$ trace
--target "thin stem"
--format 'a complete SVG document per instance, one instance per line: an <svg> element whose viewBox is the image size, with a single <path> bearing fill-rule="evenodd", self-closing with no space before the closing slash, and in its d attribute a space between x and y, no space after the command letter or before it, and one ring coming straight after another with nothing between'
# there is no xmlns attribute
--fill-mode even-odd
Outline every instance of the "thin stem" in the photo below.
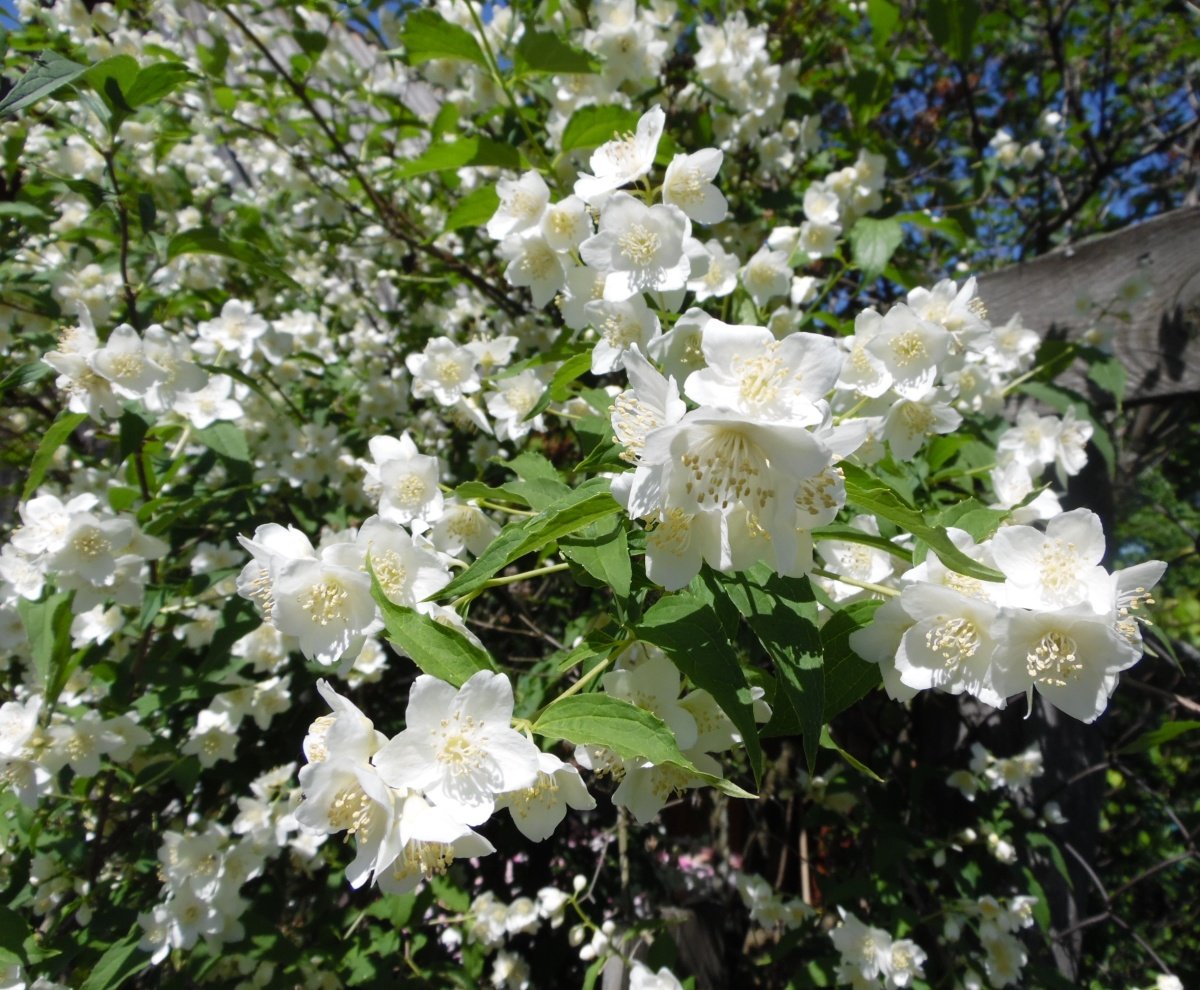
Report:
<svg viewBox="0 0 1200 990"><path fill-rule="evenodd" d="M127 320L136 329L141 329L140 317L137 311L137 294L130 276L128 262L130 242L130 236L128 212L124 204L115 166L115 144L103 152L106 169L113 191L119 226L120 243L119 254L119 265L127 311Z"/></svg>
<svg viewBox="0 0 1200 990"><path fill-rule="evenodd" d="M598 663L550 702L539 710L533 720L534 722L550 707L557 702L580 692L612 663L613 658L611 655Z"/></svg>
<svg viewBox="0 0 1200 990"><path fill-rule="evenodd" d="M570 567L566 562L545 566L516 574L490 579L484 583L483 588L491 588L510 584L533 578L564 571Z"/></svg>
<svg viewBox="0 0 1200 990"><path fill-rule="evenodd" d="M889 597L900 597L900 592L895 589L869 582L861 581L850 577L837 574L822 568L813 568L812 574L823 577Z"/></svg>

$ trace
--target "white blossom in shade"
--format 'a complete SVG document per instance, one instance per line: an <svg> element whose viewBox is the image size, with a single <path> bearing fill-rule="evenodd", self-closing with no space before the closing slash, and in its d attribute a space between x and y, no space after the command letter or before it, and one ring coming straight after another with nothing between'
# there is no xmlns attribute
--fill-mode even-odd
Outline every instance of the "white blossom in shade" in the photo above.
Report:
<svg viewBox="0 0 1200 990"><path fill-rule="evenodd" d="M914 311L904 304L897 304L890 309L865 344L866 348L884 367L891 378L891 386L901 397L912 400L922 400L932 390L939 371L943 366L951 345L951 336L943 326L920 318Z"/></svg>
<svg viewBox="0 0 1200 990"><path fill-rule="evenodd" d="M585 309L587 303L604 298L605 273L583 265L577 265L566 270L564 291L556 299L556 303L562 315L564 323L571 329L579 330L588 326L589 322Z"/></svg>
<svg viewBox="0 0 1200 990"><path fill-rule="evenodd" d="M127 324L122 324L113 330L104 345L90 354L89 363L94 372L107 380L116 394L124 399L141 399L154 386L165 380L167 372L149 359L143 347L142 339L134 328Z"/></svg>
<svg viewBox="0 0 1200 990"><path fill-rule="evenodd" d="M434 547L443 553L456 557L461 555L464 549L478 557L499 534L501 528L483 509L473 502L451 499L446 502L444 510L434 523L427 535Z"/></svg>
<svg viewBox="0 0 1200 990"><path fill-rule="evenodd" d="M1041 343L1041 335L1023 325L1020 314L1014 314L1004 325L993 329L992 346L984 350L984 357L988 364L1000 372L1009 373L1027 370L1032 364Z"/></svg>
<svg viewBox="0 0 1200 990"><path fill-rule="evenodd" d="M960 288L954 280L946 279L937 283L930 289L920 287L912 289L906 298L907 305L923 320L939 324L951 334L954 342L952 352L957 353L969 348L984 351L990 348L993 331L986 319L986 308L976 294L976 278L970 277Z"/></svg>
<svg viewBox="0 0 1200 990"><path fill-rule="evenodd" d="M886 987L891 988L904 988L912 986L914 979L923 976L923 966L928 957L926 952L911 939L899 939L892 942L886 973Z"/></svg>
<svg viewBox="0 0 1200 990"><path fill-rule="evenodd" d="M1135 664L1142 652L1117 632L1111 615L1098 614L1085 605L1054 611L1008 610L1004 628L996 635L1003 645L996 655L996 685L999 693L1006 696L1024 692L1030 704L1035 690L1052 706L1077 719L1090 724L1103 712L1118 680L1119 672Z"/></svg>
<svg viewBox="0 0 1200 990"><path fill-rule="evenodd" d="M522 441L532 431L540 432L544 429L545 421L541 413L531 418L526 418L545 393L548 379L554 370L549 365L538 368L528 368L516 374L496 380L492 389L484 396L488 412L495 420L495 434L498 440Z"/></svg>
<svg viewBox="0 0 1200 990"><path fill-rule="evenodd" d="M337 544L324 549L319 559L297 558L280 565L273 575L274 606L271 620L282 633L296 637L300 649L306 658L330 666L357 654L376 615L370 580L361 568L361 554L352 544Z"/></svg>
<svg viewBox="0 0 1200 990"><path fill-rule="evenodd" d="M1022 944L1017 938L1010 934L992 929L981 932L981 942L986 953L984 964L990 986L996 990L1011 985L1019 985L1022 970L1029 959Z"/></svg>
<svg viewBox="0 0 1200 990"><path fill-rule="evenodd" d="M1149 560L1113 573L1110 578L1113 599L1112 610L1116 618L1115 627L1118 633L1140 651L1142 647L1140 621L1148 621L1142 611L1154 602L1151 591L1165 572L1167 566L1163 561Z"/></svg>
<svg viewBox="0 0 1200 990"><path fill-rule="evenodd" d="M637 643L621 654L622 668L604 673L602 683L605 692L653 713L671 729L681 749L687 750L695 746L698 736L695 718L680 702L681 676L678 669L659 648Z"/></svg>
<svg viewBox="0 0 1200 990"><path fill-rule="evenodd" d="M837 381L843 359L833 339L810 333L794 333L777 341L767 328L745 325L730 325L712 318L704 326L701 344L707 367L690 375L683 384L686 395L701 406L735 411L747 417L784 424L813 425L821 422L824 416L823 397Z"/></svg>
<svg viewBox="0 0 1200 990"><path fill-rule="evenodd" d="M781 251L773 251L763 246L746 264L741 271L741 282L754 301L755 305L762 309L771 298L789 295L793 273L788 261L788 255Z"/></svg>
<svg viewBox="0 0 1200 990"><path fill-rule="evenodd" d="M719 298L728 295L736 289L741 264L736 255L730 253L714 238L700 245L706 257L702 259L695 253L689 254L691 270L686 289L694 293L696 302L702 302L710 298Z"/></svg>
<svg viewBox="0 0 1200 990"><path fill-rule="evenodd" d="M258 605L267 620L271 618L274 605L274 576L282 564L299 559L316 560L316 552L307 537L293 526L285 527L272 523L257 527L252 539L238 535L238 541L252 556L252 560L242 569L237 580L237 593Z"/></svg>
<svg viewBox="0 0 1200 990"><path fill-rule="evenodd" d="M119 416L121 409L120 402L109 381L93 370L89 362L90 356L101 347L88 307L80 305L79 310L79 325L62 330L56 349L45 353L42 361L60 373L55 385L68 393L68 408L73 412L81 412L98 421Z"/></svg>
<svg viewBox="0 0 1200 990"><path fill-rule="evenodd" d="M479 825L492 814L497 794L533 786L538 772L538 750L527 738L511 728L513 697L511 684L504 674L480 670L456 690L453 686L428 675L420 675L413 684L406 712L406 727L375 755L374 762L383 778L394 788L409 788L422 792L431 803L466 825Z"/></svg>
<svg viewBox="0 0 1200 990"><path fill-rule="evenodd" d="M509 261L504 274L509 284L518 287L529 287L535 305L541 307L549 303L566 284L566 263L563 255L550 244L539 230L510 237L500 244L500 254Z"/></svg>
<svg viewBox="0 0 1200 990"><path fill-rule="evenodd" d="M1011 604L1032 609L1058 609L1090 602L1094 611L1107 611L1111 605L1109 575L1100 564L1105 552L1105 537L1099 517L1088 509L1076 509L1053 518L1048 522L1044 533L1030 526L1006 526L996 533L990 542L995 566L1006 576Z"/></svg>
<svg viewBox="0 0 1200 990"><path fill-rule="evenodd" d="M650 518L646 538L646 563L647 575L651 581L667 590L676 590L685 586L698 574L705 560L717 565L730 554L723 548L720 518L714 513L688 512L676 506L665 508L656 516Z"/></svg>
<svg viewBox="0 0 1200 990"><path fill-rule="evenodd" d="M879 665L885 691L893 701L908 701L919 692L902 682L896 666L896 656L904 635L915 622L904 609L900 598L889 598L875 611L869 624L851 633L849 643L852 650L864 660Z"/></svg>
<svg viewBox="0 0 1200 990"><path fill-rule="evenodd" d="M172 408L178 395L203 389L209 376L194 360L190 348L184 339L168 332L160 325L155 324L146 328L143 334L143 350L147 358L163 370L165 376L148 393L146 399L147 407L159 413Z"/></svg>
<svg viewBox="0 0 1200 990"><path fill-rule="evenodd" d="M64 547L71 519L75 514L89 511L99 503L98 497L90 492L72 497L65 504L54 494L39 495L19 504L18 509L22 525L11 534L10 541L12 545L27 554L35 555L44 552L53 552Z"/></svg>
<svg viewBox="0 0 1200 990"><path fill-rule="evenodd" d="M667 167L663 183L662 194L664 203L679 207L692 221L708 225L719 223L727 216L728 205L724 196L712 183L722 163L723 154L719 149L709 148L690 154L676 154Z"/></svg>
<svg viewBox="0 0 1200 990"><path fill-rule="evenodd" d="M236 757L236 749L238 738L237 726L229 719L227 713L204 708L199 714L197 722L180 751L186 755L196 755L202 767L209 768L219 761L233 761Z"/></svg>
<svg viewBox="0 0 1200 990"><path fill-rule="evenodd" d="M905 632L895 659L895 665L903 683L916 690L935 688L953 694L967 693L994 707L1004 708L1006 696L995 687L993 659L1000 645L997 636L1004 631L995 605L944 586L920 583L908 585L902 593L901 602L915 624Z"/></svg>
<svg viewBox="0 0 1200 990"><path fill-rule="evenodd" d="M893 558L888 552L862 543L838 540L822 540L815 543L815 549L837 574L865 583L878 584L890 578L893 572ZM820 579L832 597L839 602L863 597L864 591L857 586L834 580ZM860 515L851 520L851 526L873 536L879 537L878 523L874 517Z"/></svg>
<svg viewBox="0 0 1200 990"><path fill-rule="evenodd" d="M592 174L582 173L573 186L575 194L589 204L597 205L606 194L647 174L652 168L665 123L665 113L660 106L654 106L640 118L634 133L617 136L594 151L589 161Z"/></svg>
<svg viewBox="0 0 1200 990"><path fill-rule="evenodd" d="M171 407L174 412L188 420L192 427L198 430L206 428L219 420L238 420L244 415L241 402L231 397L233 392L233 379L225 375L213 375L203 387L195 391L181 392L174 397Z"/></svg>
<svg viewBox="0 0 1200 990"><path fill-rule="evenodd" d="M37 735L39 715L43 698L40 694L33 694L23 702L7 701L0 705L0 772L7 768L4 765L11 761L27 759L31 752L31 745Z"/></svg>
<svg viewBox="0 0 1200 990"><path fill-rule="evenodd" d="M1043 467L1054 461L1058 448L1058 439L1063 425L1056 415L1040 416L1035 410L1027 408L1018 412L1016 424L1003 433L997 443L997 460L1010 458L1020 463L1030 470L1031 475L1037 475Z"/></svg>
<svg viewBox="0 0 1200 990"><path fill-rule="evenodd" d="M684 242L690 235L690 221L677 207L662 205L648 206L626 193L616 193L609 198L601 214L598 232L580 245L581 257L587 265L605 273L604 299L618 302L641 292L683 290L690 275L690 262L683 249Z"/></svg>
<svg viewBox="0 0 1200 990"><path fill-rule="evenodd" d="M516 348L520 342L517 337L510 335L500 335L493 338L469 341L465 346L475 357L479 371L485 375L490 375L509 364Z"/></svg>
<svg viewBox="0 0 1200 990"><path fill-rule="evenodd" d="M680 397L674 378L664 377L637 349L631 349L625 356L625 368L631 387L618 395L611 408L611 421L616 439L627 448L621 455L625 459L637 464L647 435L660 427L677 423L686 413L686 405Z"/></svg>
<svg viewBox="0 0 1200 990"><path fill-rule="evenodd" d="M410 894L421 881L445 873L454 860L486 856L496 851L492 844L441 808L431 805L419 794L408 793L401 804L396 839L399 848L389 866L376 877L380 890L387 894Z"/></svg>
<svg viewBox="0 0 1200 990"><path fill-rule="evenodd" d="M594 233L594 229L591 215L585 203L576 196L569 196L559 202L549 206L542 218L540 226L542 235L546 243L556 252L566 252L578 248L583 241Z"/></svg>
<svg viewBox="0 0 1200 990"><path fill-rule="evenodd" d="M1094 431L1092 423L1078 418L1074 406L1068 406L1061 419L1053 458L1060 475L1064 477L1074 476L1080 472L1087 463L1086 446Z"/></svg>
<svg viewBox="0 0 1200 990"><path fill-rule="evenodd" d="M842 232L841 226L833 224L814 223L810 221L806 221L801 224L798 248L811 258L822 258L832 254L836 251L838 239Z"/></svg>
<svg viewBox="0 0 1200 990"><path fill-rule="evenodd" d="M406 366L412 378L412 394L418 398L433 396L440 405L449 406L455 405L463 396L477 391L481 388L476 366L475 357L469 349L459 346L447 337L438 337L429 341L421 353L409 354L406 359Z"/></svg>
<svg viewBox="0 0 1200 990"><path fill-rule="evenodd" d="M66 572L96 586L103 586L110 583L118 568L119 559L129 553L136 536L136 528L131 519L106 517L87 512L73 514L62 546L51 554L47 562L48 569L53 572Z"/></svg>
<svg viewBox="0 0 1200 990"><path fill-rule="evenodd" d="M318 692L330 707L332 713L318 717L310 726L301 747L310 764L333 759L356 764L366 764L387 740L386 736L374 728L373 723L356 705L333 689L327 680L319 679L316 684Z"/></svg>
<svg viewBox="0 0 1200 990"><path fill-rule="evenodd" d="M415 521L435 518L442 512L444 497L439 486L440 476L438 457L421 454L406 431L399 439L380 435L372 438L367 445L373 461L365 465L364 486L368 494L378 500L380 516L387 521L403 525L412 525Z"/></svg>
<svg viewBox="0 0 1200 990"><path fill-rule="evenodd" d="M612 798L614 805L627 808L639 824L646 824L653 820L668 802L689 789L704 786L704 778L691 771L673 764L655 765L641 760L626 760L623 765L621 781ZM696 749L684 749L683 753L700 772L714 776L722 776L721 766L711 756Z"/></svg>
<svg viewBox="0 0 1200 990"><path fill-rule="evenodd" d="M538 756L539 765L536 780L531 787L499 795L496 806L508 809L517 828L530 840L538 842L550 837L565 817L568 807L577 810L590 810L596 807L595 799L588 793L577 769L549 753L541 752Z"/></svg>
<svg viewBox="0 0 1200 990"><path fill-rule="evenodd" d="M378 516L373 516L364 521L357 534L356 545L363 551L384 594L393 604L414 608L447 584L451 580L448 568L429 543L419 536L414 537L401 527Z"/></svg>
<svg viewBox="0 0 1200 990"><path fill-rule="evenodd" d="M489 236L496 240L502 240L513 234L531 229L541 221L549 201L550 191L539 173L531 170L524 173L516 180L501 180L496 184L500 202L496 211L488 222L486 229Z"/></svg>
<svg viewBox="0 0 1200 990"><path fill-rule="evenodd" d="M11 596L9 589L18 596L33 601L39 599L45 587L46 575L35 557L21 551L10 543L0 548L0 580L8 584L9 590L0 585L0 602L6 602ZM17 615L17 622L20 627L20 642L25 640L24 626Z"/></svg>
<svg viewBox="0 0 1200 990"><path fill-rule="evenodd" d="M704 329L713 318L709 314L698 308L692 306L678 318L671 329L652 342L648 355L660 364L664 373L681 382L691 373L704 367L706 363L702 345Z"/></svg>
<svg viewBox="0 0 1200 990"><path fill-rule="evenodd" d="M399 795L386 785L374 767L369 764L331 756L326 760L308 764L300 770L299 777L304 799L294 812L295 819L301 826L323 833L347 832L356 839L356 856L346 869L346 876L352 887L361 887L373 874L377 877L392 864L398 852L397 817Z"/></svg>
<svg viewBox="0 0 1200 990"><path fill-rule="evenodd" d="M803 209L806 219L812 223L828 225L837 225L840 219L841 201L836 192L825 183L818 181L809 185L805 192L803 199Z"/></svg>
<svg viewBox="0 0 1200 990"><path fill-rule="evenodd" d="M197 331L199 338L195 343L196 352L212 360L221 352L237 356L242 362L247 361L252 357L259 342L268 332L269 324L255 312L251 304L235 299L230 299L223 306L218 318L198 324Z"/></svg>
<svg viewBox="0 0 1200 990"><path fill-rule="evenodd" d="M947 394L943 389L933 389L920 399L912 400L900 398L891 406L886 415L882 435L889 445L896 461L911 460L930 436L954 432L962 422L962 415L946 402Z"/></svg>
<svg viewBox="0 0 1200 990"><path fill-rule="evenodd" d="M591 371L595 374L604 374L623 369L626 355L633 347L647 353L652 341L661 334L660 322L656 314L650 309L641 295L635 295L618 303L602 300L590 303L584 308L599 337L592 351Z"/></svg>
<svg viewBox="0 0 1200 990"><path fill-rule="evenodd" d="M74 616L71 626L72 646L78 648L91 644L104 644L124 625L124 617L120 609L116 606L105 607L101 604Z"/></svg>
<svg viewBox="0 0 1200 990"><path fill-rule="evenodd" d="M643 963L635 960L630 971L629 984L630 990L682 990L682 984L667 967L661 967L657 971L653 971Z"/></svg>
<svg viewBox="0 0 1200 990"><path fill-rule="evenodd" d="M865 924L853 914L839 907L838 911L841 916L841 923L830 932L830 937L842 958L842 965L867 981L875 980L890 967L892 939L885 931ZM850 980L839 979L840 982L854 982Z"/></svg>

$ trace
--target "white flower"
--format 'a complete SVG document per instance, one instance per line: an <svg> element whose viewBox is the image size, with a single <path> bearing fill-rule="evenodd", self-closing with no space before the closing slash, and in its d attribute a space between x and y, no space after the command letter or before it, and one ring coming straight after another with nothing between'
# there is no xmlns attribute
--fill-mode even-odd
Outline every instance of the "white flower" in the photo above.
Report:
<svg viewBox="0 0 1200 990"><path fill-rule="evenodd" d="M539 173L531 170L522 174L518 180L500 180L497 184L497 191L500 201L498 208L489 221L486 228L488 235L496 240L502 240L515 233L519 233L535 226L542 219L549 199L550 191Z"/></svg>
<svg viewBox="0 0 1200 990"><path fill-rule="evenodd" d="M580 244L580 253L585 263L605 274L604 299L620 301L640 292L684 289L690 273L690 262L683 249L684 242L690 235L690 221L677 207L664 205L647 206L627 193L616 193L609 198L601 214L599 232Z"/></svg>
<svg viewBox="0 0 1200 990"><path fill-rule="evenodd" d="M90 355L89 363L93 371L109 381L113 390L118 396L128 399L141 399L153 387L166 379L167 372L149 359L144 350L142 340L135 329L126 323L114 328L105 344Z"/></svg>
<svg viewBox="0 0 1200 990"><path fill-rule="evenodd" d="M1006 575L1012 604L1035 609L1057 609L1092 601L1095 611L1106 611L1110 606L1108 574L1100 564L1105 551L1105 538L1100 518L1088 509L1077 509L1050 519L1044 534L1030 526L1006 526L996 533L991 542L992 552L996 568Z"/></svg>
<svg viewBox="0 0 1200 990"><path fill-rule="evenodd" d="M947 395L943 389L933 389L918 400L899 399L891 406L886 415L882 436L889 445L896 461L906 461L912 459L928 437L933 435L951 433L962 423L962 416L946 402Z"/></svg>
<svg viewBox="0 0 1200 990"><path fill-rule="evenodd" d="M450 581L449 570L438 556L421 537L414 537L397 524L389 522L379 516L374 516L364 521L357 535L356 544L366 555L377 580L387 598L395 604L412 608L416 607Z"/></svg>
<svg viewBox="0 0 1200 990"><path fill-rule="evenodd" d="M508 809L517 828L529 839L539 842L549 837L563 820L568 807L577 810L592 810L595 806L595 800L587 791L577 769L549 753L538 753L539 768L536 780L531 787L500 795L497 805Z"/></svg>
<svg viewBox="0 0 1200 990"><path fill-rule="evenodd" d="M438 337L429 341L422 353L407 355L406 365L412 377L412 394L419 399L431 395L443 406L453 406L465 395L479 390L480 384L475 365L475 356L467 348L458 346L447 337Z"/></svg>
<svg viewBox="0 0 1200 990"><path fill-rule="evenodd" d="M271 619L280 632L297 637L299 648L306 658L328 665L356 655L376 614L369 577L361 570L359 552L351 545L341 544L326 548L320 559L298 558L281 564L273 580L274 606Z"/></svg>
<svg viewBox="0 0 1200 990"><path fill-rule="evenodd" d="M788 255L781 251L774 251L763 246L746 264L741 273L742 283L758 307L762 309L771 298L788 295L790 290L793 273L788 261Z"/></svg>
<svg viewBox="0 0 1200 990"><path fill-rule="evenodd" d="M584 310L600 335L592 353L591 371L595 374L604 374L623 369L625 356L633 347L647 352L653 340L661 334L659 318L650 309L641 295L635 295L623 301L613 302L602 300L588 303Z"/></svg>
<svg viewBox="0 0 1200 990"><path fill-rule="evenodd" d="M541 232L547 244L555 251L564 252L577 248L582 242L594 232L591 216L584 202L576 196L570 196L548 207L541 221Z"/></svg>
<svg viewBox="0 0 1200 990"><path fill-rule="evenodd" d="M706 257L701 259L696 252L690 254L691 273L686 288L695 294L695 299L698 303L710 298L718 298L728 295L736 288L740 262L737 256L726 251L718 241L711 239L701 246Z"/></svg>
<svg viewBox="0 0 1200 990"><path fill-rule="evenodd" d="M538 771L538 750L527 738L511 728L513 697L511 685L504 674L480 670L456 690L453 686L428 675L418 675L411 691L406 712L406 727L375 755L374 761L384 779L394 788L410 788L423 792L430 802L466 825L479 825L493 813L496 794L527 788L535 783Z"/></svg>
<svg viewBox="0 0 1200 990"><path fill-rule="evenodd" d="M825 413L820 401L838 379L842 361L841 353L832 338L810 333L794 333L778 341L766 328L744 325L729 325L712 318L703 327L702 348L707 367L690 375L683 385L688 397L702 406L735 411L747 417L785 424L810 426L820 423Z"/></svg>
<svg viewBox="0 0 1200 990"><path fill-rule="evenodd" d="M504 272L507 281L513 286L530 288L534 305L541 307L550 302L566 283L566 259L546 238L540 231L535 230L518 236L511 236L501 244L499 253L510 261Z"/></svg>
<svg viewBox="0 0 1200 990"><path fill-rule="evenodd" d="M422 455L406 431L399 439L385 436L375 436L369 442L369 450L374 463L366 465L365 488L379 499L379 515L387 521L403 525L411 525L414 521L437 518L443 509L444 497L439 486L439 462L435 456Z"/></svg>
<svg viewBox="0 0 1200 990"><path fill-rule="evenodd" d="M480 857L495 852L493 845L443 808L432 806L419 794L409 793L401 805L397 836L399 847L389 866L375 877L382 892L392 894L408 894L424 879L444 873L454 859Z"/></svg>
<svg viewBox="0 0 1200 990"><path fill-rule="evenodd" d="M882 319L882 323L871 335L864 346L883 366L891 378L892 388L903 398L916 401L924 399L929 393L949 351L951 338L947 330L939 324L922 319L905 304L896 304Z"/></svg>
<svg viewBox="0 0 1200 990"><path fill-rule="evenodd" d="M173 411L188 420L194 429L204 429L219 420L238 420L244 415L242 404L231 397L233 389L233 379L225 375L213 375L200 390L177 393L171 405Z"/></svg>
<svg viewBox="0 0 1200 990"><path fill-rule="evenodd" d="M630 990L682 990L682 985L667 967L662 967L656 972L649 969L645 964L635 960L632 964L629 980Z"/></svg>
<svg viewBox="0 0 1200 990"><path fill-rule="evenodd" d="M661 107L655 106L640 118L635 133L618 136L597 148L590 158L589 165L593 174L581 174L574 186L575 194L593 206L606 194L648 173L652 167L665 123L665 114Z"/></svg>
<svg viewBox="0 0 1200 990"><path fill-rule="evenodd" d="M663 183L662 195L664 203L677 206L694 222L710 225L722 222L728 211L728 205L724 195L714 186L713 181L722 163L723 155L719 149L707 148L691 154L676 154L667 167Z"/></svg>

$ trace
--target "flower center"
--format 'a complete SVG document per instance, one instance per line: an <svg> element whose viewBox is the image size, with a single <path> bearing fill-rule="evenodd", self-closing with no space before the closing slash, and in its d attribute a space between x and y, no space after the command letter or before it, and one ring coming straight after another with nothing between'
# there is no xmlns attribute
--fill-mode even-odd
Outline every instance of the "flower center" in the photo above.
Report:
<svg viewBox="0 0 1200 990"><path fill-rule="evenodd" d="M336 831L346 830L349 836L368 829L372 801L356 782L336 793L330 805L328 815L331 828Z"/></svg>
<svg viewBox="0 0 1200 990"><path fill-rule="evenodd" d="M651 228L641 223L631 225L618 239L618 243L621 253L633 264L644 267L648 265L653 261L661 246L660 236Z"/></svg>
<svg viewBox="0 0 1200 990"><path fill-rule="evenodd" d="M1039 567L1043 586L1052 594L1061 597L1077 585L1081 562L1075 545L1060 538L1046 540L1039 555Z"/></svg>
<svg viewBox="0 0 1200 990"><path fill-rule="evenodd" d="M313 622L324 627L334 621L346 618L345 605L349 598L349 594L339 581L333 578L329 578L311 586L301 596L299 600L302 609L309 614Z"/></svg>
<svg viewBox="0 0 1200 990"><path fill-rule="evenodd" d="M739 394L743 401L751 405L763 405L773 402L778 398L781 386L788 376L789 368L773 353L774 348L770 346L768 353L744 360L738 361L735 367L740 377Z"/></svg>
<svg viewBox="0 0 1200 990"><path fill-rule="evenodd" d="M423 479L415 474L409 474L398 480L392 491L394 501L404 506L413 507L420 505L426 500L427 486Z"/></svg>
<svg viewBox="0 0 1200 990"><path fill-rule="evenodd" d="M72 541L73 549L81 556L91 559L95 559L111 551L112 547L110 542L99 533L95 531L85 531L75 536Z"/></svg>
<svg viewBox="0 0 1200 990"><path fill-rule="evenodd" d="M715 428L707 433L694 451L683 455L680 462L692 475L685 485L687 492L693 495L700 506L706 503L724 510L737 500L744 500L764 509L776 492L766 484L765 477L768 469L767 460L761 449L740 431L729 428Z"/></svg>
<svg viewBox="0 0 1200 990"><path fill-rule="evenodd" d="M624 350L641 340L642 330L641 323L618 314L614 314L607 317L601 327L601 334L604 341L614 348Z"/></svg>
<svg viewBox="0 0 1200 990"><path fill-rule="evenodd" d="M701 198L704 182L696 168L684 165L673 174L669 190L672 198L677 202L684 203L695 203Z"/></svg>
<svg viewBox="0 0 1200 990"><path fill-rule="evenodd" d="M401 561L395 550L390 550L377 557L372 555L371 564L379 583L389 598L394 599L404 594L407 574L407 569Z"/></svg>
<svg viewBox="0 0 1200 990"><path fill-rule="evenodd" d="M927 646L942 657L947 668L954 669L977 653L981 643L980 631L974 621L964 617L955 617L941 621L927 632L925 637Z"/></svg>
<svg viewBox="0 0 1200 990"><path fill-rule="evenodd" d="M1026 658L1027 672L1034 681L1053 687L1064 687L1083 669L1084 665L1077 655L1077 643L1070 637L1055 630L1044 635Z"/></svg>
<svg viewBox="0 0 1200 990"><path fill-rule="evenodd" d="M925 357L927 353L924 341L919 333L914 330L908 330L895 337L889 344L897 364L906 366Z"/></svg>

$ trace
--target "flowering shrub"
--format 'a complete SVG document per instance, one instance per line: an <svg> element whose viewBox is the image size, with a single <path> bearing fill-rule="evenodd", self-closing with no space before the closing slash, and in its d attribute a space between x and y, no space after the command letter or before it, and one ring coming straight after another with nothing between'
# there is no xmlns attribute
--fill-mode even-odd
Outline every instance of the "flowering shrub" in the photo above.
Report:
<svg viewBox="0 0 1200 990"><path fill-rule="evenodd" d="M1001 987L1050 980L1051 907L1029 851L1067 871L1051 830L1069 819L1030 789L1053 754L1029 742L1016 757L956 753L928 785L957 812L922 830L898 811L869 750L833 722L886 696L893 720L923 691L1095 722L1138 659L1161 561L1112 569L1099 516L1062 505L1063 485L1110 443L1104 411L1051 382L1075 358L1112 371L1102 332L1080 341L1043 341L1018 318L993 322L966 259L984 259L983 241L914 187L905 148L864 142L874 97L849 89L851 127L823 109L788 31L764 17L618 0L591 5L305 5L97 4L22 4L5 112L0 311L15 513L0 555L0 642L10 694L0 707L6 985L311 987L624 985L645 990L747 978L762 986ZM985 187L1061 153L1060 114L1024 144L999 127L978 173ZM672 903L722 905L743 950L708 970ZM899 7L834 6L868 49L897 30ZM902 877L880 844L873 869L836 872L873 827L923 873ZM943 4L935 28L961 40L968 16ZM931 235L961 251L964 267L950 265ZM803 814L798 854L782 844Z"/></svg>

